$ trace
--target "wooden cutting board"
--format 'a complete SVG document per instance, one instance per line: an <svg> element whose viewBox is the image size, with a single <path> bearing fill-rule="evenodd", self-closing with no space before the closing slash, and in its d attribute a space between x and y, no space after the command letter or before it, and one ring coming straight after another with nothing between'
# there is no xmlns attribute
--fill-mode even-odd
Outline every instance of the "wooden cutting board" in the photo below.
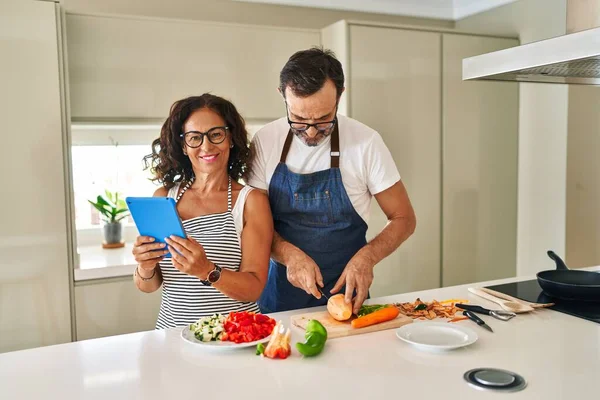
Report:
<svg viewBox="0 0 600 400"><path fill-rule="evenodd" d="M413 322L412 318L400 314L396 319L357 329L351 327L350 320L342 322L333 319L327 311L302 314L294 315L290 317L292 324L300 328L305 329L309 320L315 319L322 323L328 332L328 338L335 338L361 334L385 330L397 328Z"/></svg>

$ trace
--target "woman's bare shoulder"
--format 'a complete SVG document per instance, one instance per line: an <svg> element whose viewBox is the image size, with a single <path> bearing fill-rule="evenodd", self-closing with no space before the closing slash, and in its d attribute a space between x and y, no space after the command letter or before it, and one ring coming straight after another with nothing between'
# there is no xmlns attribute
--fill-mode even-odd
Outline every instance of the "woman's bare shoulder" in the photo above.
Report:
<svg viewBox="0 0 600 400"><path fill-rule="evenodd" d="M264 192L260 190L253 189L248 193L246 200L244 212L245 214L254 212L270 214L270 209L268 197Z"/></svg>
<svg viewBox="0 0 600 400"><path fill-rule="evenodd" d="M153 197L167 197L168 195L169 190L166 187L162 186L161 186L154 192Z"/></svg>

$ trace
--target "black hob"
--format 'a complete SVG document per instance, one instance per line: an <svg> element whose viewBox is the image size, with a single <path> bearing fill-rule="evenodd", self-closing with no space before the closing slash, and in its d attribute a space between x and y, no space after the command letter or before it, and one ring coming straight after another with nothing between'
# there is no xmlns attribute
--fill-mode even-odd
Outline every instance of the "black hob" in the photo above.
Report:
<svg viewBox="0 0 600 400"><path fill-rule="evenodd" d="M600 324L600 302L592 302L568 301L557 299L550 297L544 293L536 280L525 281L486 287L488 288L526 301L538 303L556 303L550 309L577 317L595 322Z"/></svg>

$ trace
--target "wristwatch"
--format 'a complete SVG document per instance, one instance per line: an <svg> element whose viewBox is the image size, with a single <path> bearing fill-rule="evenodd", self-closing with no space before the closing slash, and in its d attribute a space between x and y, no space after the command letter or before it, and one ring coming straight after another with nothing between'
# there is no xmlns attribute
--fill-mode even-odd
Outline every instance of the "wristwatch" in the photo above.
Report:
<svg viewBox="0 0 600 400"><path fill-rule="evenodd" d="M215 283L220 279L221 275L222 268L215 264L215 268L210 272L209 273L207 277L207 280L201 280L201 284L202 283L207 286L211 286Z"/></svg>

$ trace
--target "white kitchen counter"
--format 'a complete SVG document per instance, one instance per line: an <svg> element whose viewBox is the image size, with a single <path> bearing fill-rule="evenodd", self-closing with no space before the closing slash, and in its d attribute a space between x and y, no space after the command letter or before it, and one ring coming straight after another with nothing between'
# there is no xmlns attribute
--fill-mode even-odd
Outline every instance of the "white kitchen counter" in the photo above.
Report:
<svg viewBox="0 0 600 400"><path fill-rule="evenodd" d="M445 353L422 352L396 338L394 330L328 340L324 353L314 358L302 359L293 346L293 355L285 360L273 360L254 356L254 348L223 352L201 348L181 341L179 329L138 333L28 350L0 355L0 399L95 399L104 400L127 399L326 399L497 399L505 397L512 399L598 399L598 380L600 376L600 325L592 322L550 310L540 310L533 313L520 315L506 323L482 315L496 333L490 333L469 321L458 322L476 330L480 339L472 346ZM492 367L510 370L523 375L529 386L521 392L502 394L474 389L463 380L464 371L478 367ZM507 279L499 281L453 287L373 299L372 303L439 299L468 298L473 303L495 308L493 304L470 294L466 288L518 280ZM272 315L289 326L289 316L300 311ZM293 328L292 345L303 338L303 331Z"/></svg>
<svg viewBox="0 0 600 400"><path fill-rule="evenodd" d="M110 278L125 276L132 276L137 265L132 252L133 244L128 242L125 247L114 249L103 249L100 245L88 246L79 246L77 252L79 259L78 267L74 271L74 279L76 282L90 280Z"/></svg>

